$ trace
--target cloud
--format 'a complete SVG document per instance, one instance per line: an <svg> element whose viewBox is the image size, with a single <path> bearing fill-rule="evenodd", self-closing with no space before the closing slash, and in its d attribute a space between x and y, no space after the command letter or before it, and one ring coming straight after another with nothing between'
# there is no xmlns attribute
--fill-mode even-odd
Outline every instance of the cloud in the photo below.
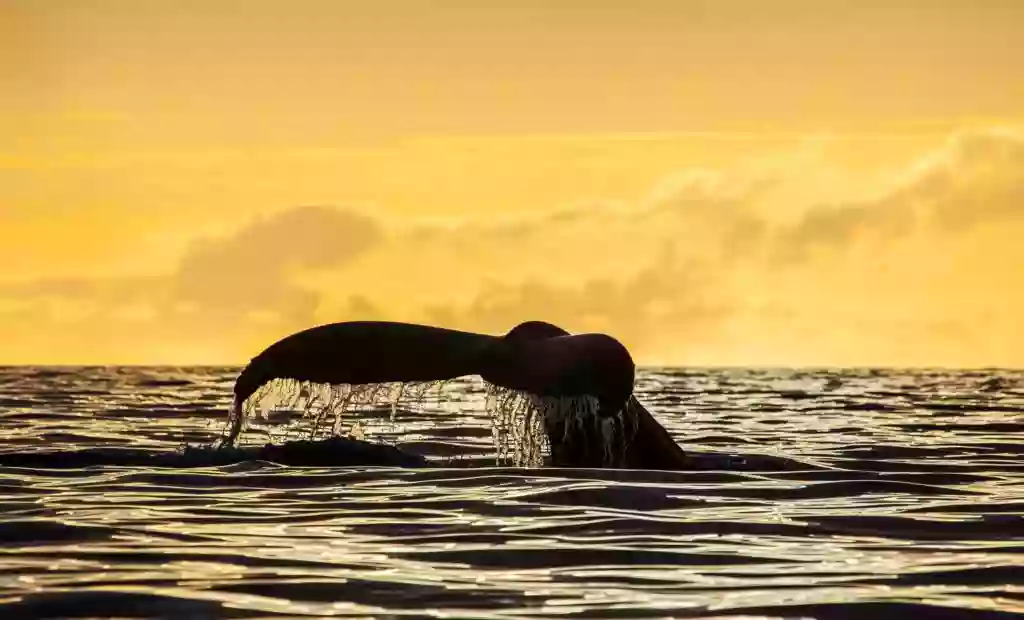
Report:
<svg viewBox="0 0 1024 620"><path fill-rule="evenodd" d="M255 352L269 333L278 336L309 325L319 301L319 293L298 287L291 277L295 269L336 267L351 261L381 241L383 233L376 220L333 207L298 207L249 222L230 235L196 240L185 253L175 271L169 275L133 278L76 278L44 279L0 286L0 318L17 331L23 358L42 359L56 347L74 359L93 358L134 361L167 358L179 359L192 353L225 361Z"/></svg>
<svg viewBox="0 0 1024 620"><path fill-rule="evenodd" d="M897 184L874 198L814 205L796 225L780 235L778 243L782 248L818 246L842 246L860 238L868 237L875 241L888 241L906 237L928 226L935 231L956 235L975 225L1003 221L1013 222L1024 217L1024 154L1024 134L1006 130L960 132L951 137L944 147L923 157L905 173Z"/></svg>
<svg viewBox="0 0 1024 620"><path fill-rule="evenodd" d="M905 190L905 200L918 202L930 211L935 225L953 231L991 221L1020 221L1024 216L1024 157L1024 135L1008 131L962 133L953 138L945 157L939 157L922 171Z"/></svg>
<svg viewBox="0 0 1024 620"><path fill-rule="evenodd" d="M431 306L426 318L440 323L499 332L521 320L540 317L577 329L609 331L628 343L640 359L695 363L939 364L1021 364L1024 338L1017 336L1013 317L1024 308L1024 250L1017 240L1024 232L1024 138L1012 131L962 133L893 176L898 180L853 198L837 198L790 207L796 218L780 218L774 210L773 192L801 182L816 171L811 166L777 169L770 175L735 175L712 171L684 171L660 186L647 201L634 205L597 205L577 211L572 218L519 222L498 236L456 231L463 255L481 257L494 251L517 264L503 273L517 275L505 282L480 281L474 298Z"/></svg>
<svg viewBox="0 0 1024 620"><path fill-rule="evenodd" d="M176 299L186 303L194 303L207 312L236 312L266 304L274 306L299 292L288 279L295 269L319 269L335 267L351 260L381 242L382 232L376 221L349 211L323 206L309 206L290 209L252 222L231 236L197 241L188 249L174 277Z"/></svg>
<svg viewBox="0 0 1024 620"><path fill-rule="evenodd" d="M194 240L169 274L135 278L42 280L0 287L0 335L17 344L16 359L45 359L53 351L75 352L92 360L241 361L284 334L319 322L375 318L425 322L498 334L529 318L551 321L575 331L605 331L623 339L640 362L818 364L1024 364L1024 337L1016 325L1024 311L1024 247L1019 242L1024 222L1024 136L1011 130L959 133L934 150L852 192L852 182L819 191L833 172L827 149L794 160L783 155L762 168L683 169L662 180L645 196L632 202L588 200L549 213L493 219L392 221L333 207L298 207L246 222L231 234Z"/></svg>
<svg viewBox="0 0 1024 620"><path fill-rule="evenodd" d="M671 247L667 245L657 259L625 279L594 278L567 285L552 284L536 279L520 283L492 284L484 289L469 303L462 307L436 306L427 309L426 318L433 323L492 333L502 333L524 320L539 319L554 323L574 332L600 332L613 333L630 347L634 355L649 356L656 353L666 340L686 338L692 341L703 332L713 332L735 305L710 278L711 274L698 263L677 263L673 257Z"/></svg>

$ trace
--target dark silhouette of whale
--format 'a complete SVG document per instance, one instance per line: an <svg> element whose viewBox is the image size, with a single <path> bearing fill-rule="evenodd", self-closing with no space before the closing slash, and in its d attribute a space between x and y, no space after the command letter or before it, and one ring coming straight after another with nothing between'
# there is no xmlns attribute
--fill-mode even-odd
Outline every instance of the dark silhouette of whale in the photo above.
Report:
<svg viewBox="0 0 1024 620"><path fill-rule="evenodd" d="M231 423L218 446L187 447L183 452L160 452L118 448L0 453L0 467L72 467L101 466L204 467L259 460L299 466L382 466L427 467L431 464L423 457L389 446L338 436L316 441L291 441L278 445L235 447L244 423L243 407L247 399L275 378L327 384L363 384L440 381L475 374L492 384L528 398L540 415L540 428L546 436L550 450L548 465L556 467L678 470L721 466L719 458L689 457L633 395L635 365L624 345L604 334L571 334L552 324L536 321L521 323L502 337L414 324L364 321L328 324L301 331L277 341L254 357L235 380ZM575 417L560 415L559 403L579 397L590 405ZM740 463L729 460L731 468Z"/></svg>
<svg viewBox="0 0 1024 620"><path fill-rule="evenodd" d="M640 469L676 469L687 466L687 456L666 431L632 395L636 367L624 345L605 334L570 334L557 326L538 321L523 322L502 337L422 325L379 321L361 321L327 324L300 331L275 342L252 359L235 381L232 423L220 446L232 448L243 427L242 404L266 383L278 378L329 384L355 384L440 381L474 374L495 385L541 398L592 397L599 404L592 420L566 420L548 414L542 422L550 447L550 465L561 467L610 467Z"/></svg>

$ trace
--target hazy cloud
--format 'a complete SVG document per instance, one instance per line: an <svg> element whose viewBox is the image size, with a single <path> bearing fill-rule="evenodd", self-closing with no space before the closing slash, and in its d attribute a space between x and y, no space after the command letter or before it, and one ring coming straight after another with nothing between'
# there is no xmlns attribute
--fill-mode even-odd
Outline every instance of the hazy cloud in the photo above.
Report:
<svg viewBox="0 0 1024 620"><path fill-rule="evenodd" d="M499 333L526 319L546 319L576 331L605 331L621 338L641 361L688 363L889 363L1022 364L1024 345L1017 319L1024 311L1024 176L1024 137L1011 131L961 133L904 170L891 170L886 183L799 204L790 201L802 184L817 182L812 163L774 164L763 171L681 170L634 203L588 200L547 214L501 220L388 221L333 207L297 207L242 224L233 234L194 241L171 274L144 278L43 280L0 287L0 332L20 348L9 353L19 359L46 359L49 351L78 351L115 360L240 361L283 334L318 322L375 318L414 321Z"/></svg>
<svg viewBox="0 0 1024 620"><path fill-rule="evenodd" d="M862 237L881 242L908 236L928 226L943 232L954 234L964 232L965 227L992 221L1015 220L1024 216L1024 136L1015 132L994 130L967 132L953 136L944 148L925 157L903 176L901 183L873 199L816 205L793 227L779 236L780 251L814 245L838 246Z"/></svg>
<svg viewBox="0 0 1024 620"><path fill-rule="evenodd" d="M542 262L550 271L525 273L515 282L481 284L480 293L468 301L431 307L428 320L498 332L525 318L544 318L578 329L600 329L620 336L644 359L743 363L743 359L863 363L1021 363L1013 316L1024 309L1024 251L1017 240L1024 231L1024 138L1010 131L962 133L897 176L899 181L875 190L873 196L806 204L790 222L776 216L767 200L779 185L798 183L814 169L783 169L775 176L752 179L702 171L682 174L661 187L643 205L597 207L561 228L557 221L522 223L504 232L522 245L522 263L530 264L529 250L544 246L543 240L576 236L572 249L588 264L569 270L570 259L550 251ZM466 235L465 255L488 253L479 237ZM609 261L630 265L630 269L603 277L588 267L608 268ZM566 283L564 274L580 276ZM658 253L670 244L672 253Z"/></svg>
<svg viewBox="0 0 1024 620"><path fill-rule="evenodd" d="M482 290L476 298L463 307L446 306L429 308L426 317L435 323L494 333L503 333L523 320L540 319L560 325L574 332L605 332L614 334L628 345L636 356L649 357L670 341L699 341L701 333L713 333L736 305L713 280L713 274L697 263L679 264L674 260L671 250L666 248L659 258L625 279L596 278L566 285L550 284L538 279L516 284L493 284Z"/></svg>
<svg viewBox="0 0 1024 620"><path fill-rule="evenodd" d="M176 358L192 350L201 356L236 350L251 353L269 333L279 335L310 325L319 302L319 293L298 287L292 279L294 269L327 268L344 264L380 242L383 233L377 222L354 213L332 207L298 207L247 223L232 235L197 240L186 252L174 274L141 278L71 278L40 280L0 286L0 316L7 324L23 326L18 341L29 357L45 359L47 348L58 346L67 350L98 352L112 359L145 360L170 354Z"/></svg>
<svg viewBox="0 0 1024 620"><path fill-rule="evenodd" d="M175 291L177 299L198 304L204 311L236 311L257 308L261 305L275 306L298 292L289 280L290 273L299 268L331 268L345 263L379 243L383 234L377 222L354 213L330 207L311 206L291 209L254 221L230 237L198 240L188 249L175 275Z"/></svg>

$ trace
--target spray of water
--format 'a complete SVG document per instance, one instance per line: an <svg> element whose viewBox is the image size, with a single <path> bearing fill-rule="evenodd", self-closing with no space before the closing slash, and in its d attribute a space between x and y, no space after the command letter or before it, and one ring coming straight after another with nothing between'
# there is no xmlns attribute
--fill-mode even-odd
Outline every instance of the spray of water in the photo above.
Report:
<svg viewBox="0 0 1024 620"><path fill-rule="evenodd" d="M491 419L493 436L499 464L507 463L523 467L540 467L551 452L549 432L561 432L563 442L572 435L596 437L600 440L601 466L614 467L621 463L625 450L637 431L637 414L631 409L634 402L632 396L623 408L611 415L600 415L600 402L596 397L588 395L555 397L537 395L488 384L486 409Z"/></svg>
<svg viewBox="0 0 1024 620"><path fill-rule="evenodd" d="M234 443L245 445L301 440L319 440L341 435L364 440L379 436L380 431L394 431L397 411L421 409L447 402L446 382L347 384L325 384L287 379L275 379L260 388L243 403L233 403L228 421L228 430L239 422L241 430ZM549 432L557 428L567 439L570 434L588 431L587 435L600 438L603 466L614 467L620 461L623 452L636 431L636 416L631 410L632 397L620 411L612 415L599 415L600 403L594 396L550 397L505 388L487 383L485 409L490 419L497 464L524 467L541 467L551 452ZM389 412L386 424L374 424L369 420L382 417Z"/></svg>
<svg viewBox="0 0 1024 620"><path fill-rule="evenodd" d="M233 402L229 414L228 429L241 422L241 431L236 440L242 444L297 440L319 440L341 435L367 440L375 431L394 430L398 409L423 408L426 404L444 400L444 382L347 384L326 384L288 379L275 379L262 386L243 403ZM382 412L387 414L387 424L372 424L367 413L375 413L373 417L380 418Z"/></svg>
<svg viewBox="0 0 1024 620"><path fill-rule="evenodd" d="M535 467L543 465L544 458L550 453L549 439L544 426L541 412L538 408L539 398L529 393L510 390L488 383L487 388L485 409L490 419L497 464L509 464L525 467Z"/></svg>

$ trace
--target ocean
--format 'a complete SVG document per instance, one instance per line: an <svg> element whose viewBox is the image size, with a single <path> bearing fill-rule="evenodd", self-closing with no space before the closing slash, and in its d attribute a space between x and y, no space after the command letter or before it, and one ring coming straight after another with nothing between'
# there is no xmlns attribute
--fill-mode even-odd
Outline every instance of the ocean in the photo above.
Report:
<svg viewBox="0 0 1024 620"><path fill-rule="evenodd" d="M4 617L249 617L644 618L648 617L1001 618L1024 613L1024 379L1022 371L707 369L644 369L638 372L636 395L686 450L698 457L694 471L535 469L495 466L491 426L480 385L451 382L433 405L367 413L366 436L431 458L429 468L350 467L300 468L261 462L183 469L151 467L0 468L0 613ZM212 442L224 431L236 368L76 367L0 367L0 453L93 448L128 448L171 451Z"/></svg>

